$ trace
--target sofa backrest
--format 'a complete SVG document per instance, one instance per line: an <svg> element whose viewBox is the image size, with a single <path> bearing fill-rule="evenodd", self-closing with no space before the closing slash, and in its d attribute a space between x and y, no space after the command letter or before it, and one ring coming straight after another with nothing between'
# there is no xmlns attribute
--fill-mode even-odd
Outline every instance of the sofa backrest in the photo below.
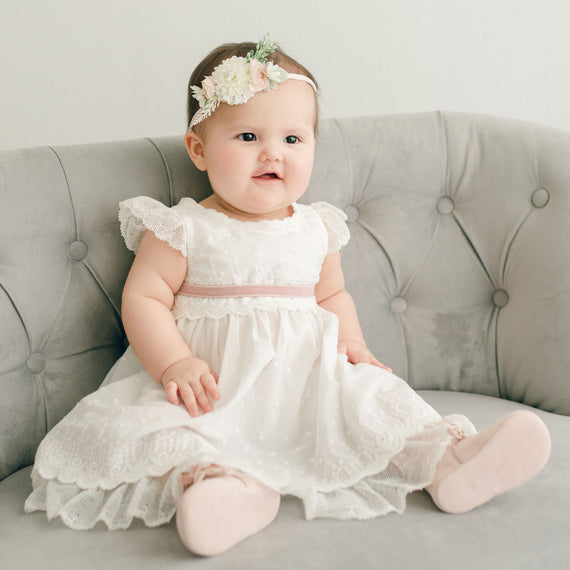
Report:
<svg viewBox="0 0 570 570"><path fill-rule="evenodd" d="M570 415L570 134L504 119L460 114L429 113L321 121L314 174L303 202L327 200L346 211L353 239L343 251L346 282L354 297L370 349L416 389L458 390L509 398L548 410ZM180 136L53 148L44 147L0 153L0 478L32 462L39 441L83 396L96 389L127 344L120 319L120 296L133 257L122 244L117 218L118 201L145 194L171 205L187 194L199 200L210 192L207 177L192 166Z"/></svg>

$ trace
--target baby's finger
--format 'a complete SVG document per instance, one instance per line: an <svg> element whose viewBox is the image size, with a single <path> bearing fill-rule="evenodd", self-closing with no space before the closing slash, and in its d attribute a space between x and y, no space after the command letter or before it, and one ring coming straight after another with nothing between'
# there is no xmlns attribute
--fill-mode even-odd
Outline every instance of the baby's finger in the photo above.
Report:
<svg viewBox="0 0 570 570"><path fill-rule="evenodd" d="M171 381L166 384L165 389L166 394L169 402L175 405L179 405L178 390L178 385L173 381Z"/></svg>
<svg viewBox="0 0 570 570"><path fill-rule="evenodd" d="M219 382L219 378L217 374L210 368L210 373L214 379L216 384Z"/></svg>
<svg viewBox="0 0 570 570"><path fill-rule="evenodd" d="M192 417L198 417L200 414L198 406L194 392L192 388L189 384L183 384L180 388L180 393L186 408Z"/></svg>
<svg viewBox="0 0 570 570"><path fill-rule="evenodd" d="M373 362L373 358L366 352L356 352L352 351L349 357L349 361L353 364L357 364L361 363L366 364L370 364Z"/></svg>
<svg viewBox="0 0 570 570"><path fill-rule="evenodd" d="M201 376L201 381L202 385L207 393L216 401L220 399L221 395L218 386L217 387L218 377L213 373L205 375Z"/></svg>
<svg viewBox="0 0 570 570"><path fill-rule="evenodd" d="M374 357L370 363L385 370L389 372L392 372L392 369L386 366L379 361L375 358Z"/></svg>
<svg viewBox="0 0 570 570"><path fill-rule="evenodd" d="M203 387L200 383L194 390L194 394L198 404L204 413L212 412L213 408L207 394ZM200 380L203 383L202 377Z"/></svg>

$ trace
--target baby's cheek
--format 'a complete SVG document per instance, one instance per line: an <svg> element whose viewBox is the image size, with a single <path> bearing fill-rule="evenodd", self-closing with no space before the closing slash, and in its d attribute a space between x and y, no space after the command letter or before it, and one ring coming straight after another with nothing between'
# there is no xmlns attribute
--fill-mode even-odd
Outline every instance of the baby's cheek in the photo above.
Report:
<svg viewBox="0 0 570 570"><path fill-rule="evenodd" d="M297 162L296 169L296 175L304 184L308 185L312 173L313 165L313 160L312 156L308 156L301 160Z"/></svg>

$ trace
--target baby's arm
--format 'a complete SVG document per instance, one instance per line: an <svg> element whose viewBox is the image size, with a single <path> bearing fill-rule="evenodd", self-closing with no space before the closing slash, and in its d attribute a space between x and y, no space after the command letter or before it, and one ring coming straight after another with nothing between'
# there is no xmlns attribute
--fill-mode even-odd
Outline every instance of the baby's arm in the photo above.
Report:
<svg viewBox="0 0 570 570"><path fill-rule="evenodd" d="M315 289L315 295L319 306L336 314L339 320L339 336L338 351L347 355L349 362L354 364L361 363L373 364L391 372L392 370L379 362L367 348L359 322L354 301L345 288L345 283L340 260L340 252L327 255L322 267L319 280Z"/></svg>
<svg viewBox="0 0 570 570"><path fill-rule="evenodd" d="M179 394L192 417L199 416L199 407L205 412L212 411L212 406L208 394L216 401L220 398L216 376L207 363L194 357L178 330L171 312L175 295L184 280L187 269L187 260L181 253L157 238L151 231L147 231L142 240L125 284L122 299L122 316L126 334L135 353L153 379L164 386L169 400L173 403L179 403Z"/></svg>

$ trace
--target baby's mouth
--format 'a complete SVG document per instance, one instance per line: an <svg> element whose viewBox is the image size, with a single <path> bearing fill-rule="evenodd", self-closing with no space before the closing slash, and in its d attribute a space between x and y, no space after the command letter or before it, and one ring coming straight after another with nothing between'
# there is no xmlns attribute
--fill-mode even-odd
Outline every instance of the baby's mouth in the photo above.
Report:
<svg viewBox="0 0 570 570"><path fill-rule="evenodd" d="M265 180L278 179L280 179L280 177L277 173L273 172L268 172L255 176L254 178Z"/></svg>

